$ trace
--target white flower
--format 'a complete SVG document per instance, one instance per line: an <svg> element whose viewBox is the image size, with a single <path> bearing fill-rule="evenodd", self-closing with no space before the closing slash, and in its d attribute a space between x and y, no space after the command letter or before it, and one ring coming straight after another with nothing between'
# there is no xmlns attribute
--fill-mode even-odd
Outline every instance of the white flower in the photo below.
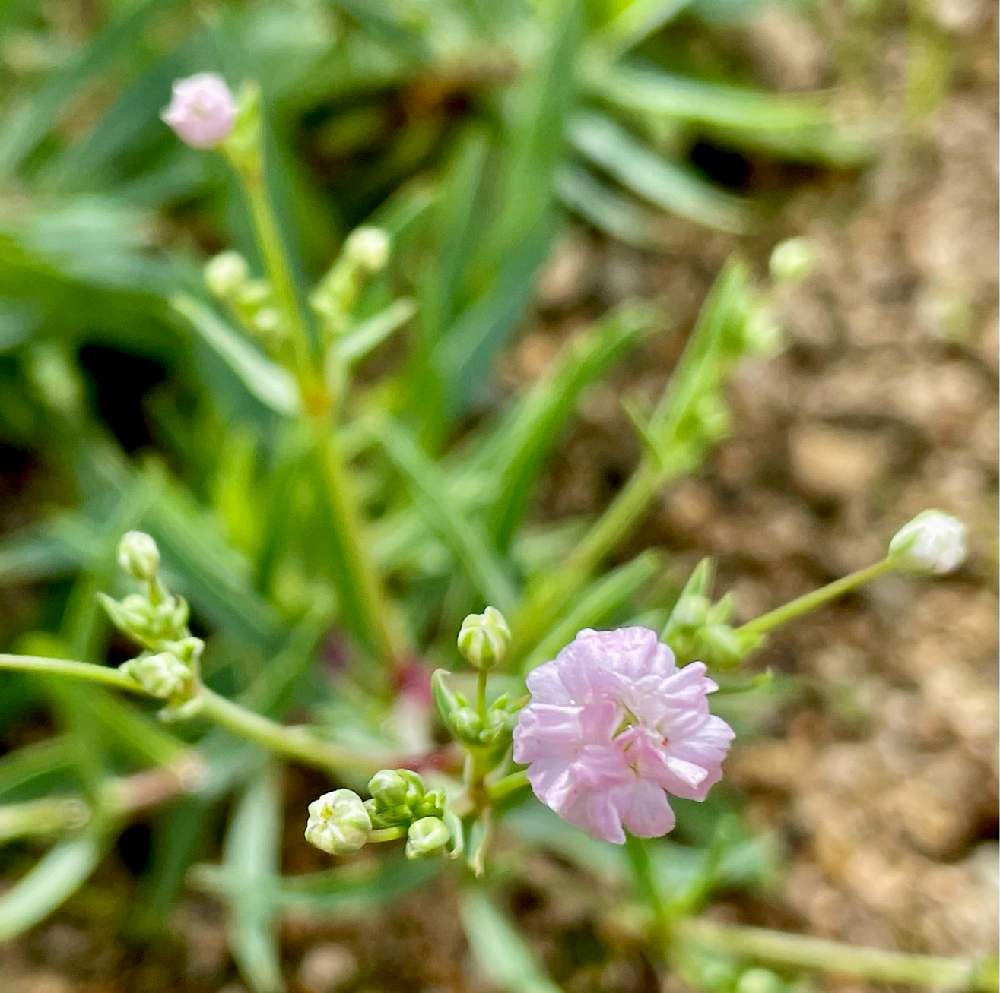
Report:
<svg viewBox="0 0 1000 993"><path fill-rule="evenodd" d="M889 544L889 557L897 569L908 572L938 575L949 573L959 567L966 557L965 526L960 520L939 510L926 510L919 514L900 529Z"/></svg>
<svg viewBox="0 0 1000 993"><path fill-rule="evenodd" d="M305 833L306 841L329 854L337 855L356 851L366 844L372 827L369 815L357 793L347 789L338 789L323 795L309 805L309 815Z"/></svg>

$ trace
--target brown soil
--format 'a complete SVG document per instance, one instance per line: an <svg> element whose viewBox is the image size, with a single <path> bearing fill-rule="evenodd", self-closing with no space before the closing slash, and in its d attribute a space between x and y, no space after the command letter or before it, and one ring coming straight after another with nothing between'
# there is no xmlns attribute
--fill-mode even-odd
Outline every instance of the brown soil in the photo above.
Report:
<svg viewBox="0 0 1000 993"><path fill-rule="evenodd" d="M758 662L799 678L805 689L761 737L735 748L728 776L746 794L751 821L778 834L787 852L787 876L768 902L729 908L736 918L882 947L952 954L992 951L997 931L996 759L996 68L994 10L988 0L938 0L927 5L931 25L954 39L959 54L948 95L918 127L889 137L878 164L853 179L807 178L772 227L744 248L762 267L771 244L787 234L806 234L819 251L816 272L778 300L791 343L779 359L746 365L731 386L734 430L697 478L671 488L644 525L633 546L660 545L674 553L678 577L705 553L719 562L718 588L732 590L746 618L878 557L896 527L923 507L938 506L960 515L970 526L971 559L958 576L933 584L887 577L857 597L776 634ZM178 911L176 935L168 948L105 945L99 935L120 920L120 906L97 898L76 901L25 940L0 951L1 987L26 993L242 992L227 955L218 906L193 898ZM676 224L670 249L654 259L576 233L562 245L543 282L540 328L524 338L502 370L511 383L535 378L580 313L636 292L666 299L679 332L651 345L624 380L640 393L655 394L732 239ZM299 993L484 990L468 968L447 882L384 913L340 924L290 920L284 934L288 976ZM535 930L535 943L569 990L635 993L656 988L647 965L627 947L601 966L560 971L561 943L590 939L602 895L541 857L531 870L540 894L557 892L560 899L515 908ZM783 85L814 86L859 61L880 67L873 85L886 119L900 120L904 30L898 23L875 26L879 57L848 52L835 67L818 28L791 16L768 14L748 33L761 68ZM558 517L603 504L636 458L630 428L620 409L621 382L593 393L544 490L544 512ZM119 869L103 872L110 887L129 885Z"/></svg>

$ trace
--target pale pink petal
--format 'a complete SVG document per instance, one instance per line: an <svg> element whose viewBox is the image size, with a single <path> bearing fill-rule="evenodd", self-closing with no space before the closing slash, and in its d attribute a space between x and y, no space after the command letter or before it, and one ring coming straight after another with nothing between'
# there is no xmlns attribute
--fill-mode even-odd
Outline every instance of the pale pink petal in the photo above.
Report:
<svg viewBox="0 0 1000 993"><path fill-rule="evenodd" d="M615 787L612 794L612 802L618 813L625 828L638 837L659 837L672 830L675 823L675 816L669 804L666 793L654 784L638 780L631 784Z"/></svg>

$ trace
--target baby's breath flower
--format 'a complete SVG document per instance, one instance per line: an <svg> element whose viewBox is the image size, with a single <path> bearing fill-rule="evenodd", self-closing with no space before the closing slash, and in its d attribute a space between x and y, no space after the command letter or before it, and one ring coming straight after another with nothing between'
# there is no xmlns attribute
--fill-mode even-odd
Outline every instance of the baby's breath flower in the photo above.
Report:
<svg viewBox="0 0 1000 993"><path fill-rule="evenodd" d="M632 627L611 631L584 630L553 660L533 670L526 681L532 699L521 711L514 733L514 761L528 765L527 776L537 797L565 819L596 837L619 845L625 842L625 829L640 837L656 837L670 832L675 822L667 794L701 801L721 776L721 766L734 735L728 724L708 711L707 695L717 688L700 661L677 668L672 652L649 628Z"/></svg>
<svg viewBox="0 0 1000 993"><path fill-rule="evenodd" d="M308 806L309 814L304 836L308 842L321 850L334 855L346 854L360 849L367 842L372 826L368 812L358 794L348 789L338 789L321 796Z"/></svg>
<svg viewBox="0 0 1000 993"><path fill-rule="evenodd" d="M200 149L214 147L222 143L232 130L236 118L237 106L233 94L223 78L215 73L205 72L177 80L173 84L171 102L160 116L187 144Z"/></svg>
<svg viewBox="0 0 1000 993"><path fill-rule="evenodd" d="M889 557L896 569L919 574L942 575L952 571L959 567L966 557L965 526L961 521L953 516L938 510L926 510L919 514L900 529L892 539L889 546Z"/></svg>

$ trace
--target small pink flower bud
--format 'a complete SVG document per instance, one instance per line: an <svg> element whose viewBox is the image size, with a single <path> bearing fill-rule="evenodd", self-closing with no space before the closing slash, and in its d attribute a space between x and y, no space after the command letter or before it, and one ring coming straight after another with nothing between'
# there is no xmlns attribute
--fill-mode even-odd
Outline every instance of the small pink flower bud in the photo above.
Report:
<svg viewBox="0 0 1000 993"><path fill-rule="evenodd" d="M215 73L205 72L177 80L173 84L171 101L160 117L188 144L198 149L216 147L228 136L234 125L237 109L234 96L223 78Z"/></svg>

